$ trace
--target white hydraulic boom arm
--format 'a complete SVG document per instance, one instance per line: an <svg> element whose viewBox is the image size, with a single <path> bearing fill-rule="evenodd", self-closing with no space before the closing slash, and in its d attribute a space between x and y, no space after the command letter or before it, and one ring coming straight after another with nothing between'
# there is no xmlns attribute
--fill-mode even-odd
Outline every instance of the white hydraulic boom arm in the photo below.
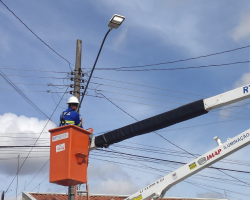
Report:
<svg viewBox="0 0 250 200"><path fill-rule="evenodd" d="M187 178L197 173L205 168L207 168L214 163L226 157L244 147L250 144L250 128L248 130L242 133L222 144L219 138L217 137L214 138L217 142L219 146L199 157L162 178L151 184L139 191L124 200L146 200L150 199L155 200L163 197L168 190L173 186Z"/></svg>
<svg viewBox="0 0 250 200"><path fill-rule="evenodd" d="M246 85L215 96L185 105L178 108L156 116L135 123L119 129L114 130L99 136L92 138L91 143L90 150L93 150L99 147L106 147L114 143L119 142L132 137L161 129L186 120L205 114L211 110L231 104L248 98L250 97L250 85Z"/></svg>
<svg viewBox="0 0 250 200"><path fill-rule="evenodd" d="M204 100L204 104L205 110L209 111L215 109L231 104L248 98L250 97L250 85L245 86L241 87L229 91L212 97L205 99Z"/></svg>

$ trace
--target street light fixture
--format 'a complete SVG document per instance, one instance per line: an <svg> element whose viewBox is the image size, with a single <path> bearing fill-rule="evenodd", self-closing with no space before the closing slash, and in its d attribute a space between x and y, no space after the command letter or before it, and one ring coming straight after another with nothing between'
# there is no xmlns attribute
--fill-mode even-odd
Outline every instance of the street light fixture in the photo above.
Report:
<svg viewBox="0 0 250 200"><path fill-rule="evenodd" d="M117 14L114 14L110 20L108 24L108 26L112 29L113 28L117 29L122 23L125 19L125 17Z"/></svg>
<svg viewBox="0 0 250 200"><path fill-rule="evenodd" d="M103 40L97 56L94 64L92 69L88 80L86 86L79 104L78 109L77 111L79 112L82 102L86 92L91 78L97 62L103 46L107 36L109 33L113 28L117 29L122 23L125 19L125 17L117 14L114 14L110 20L108 24L108 25L110 28L107 32Z"/></svg>

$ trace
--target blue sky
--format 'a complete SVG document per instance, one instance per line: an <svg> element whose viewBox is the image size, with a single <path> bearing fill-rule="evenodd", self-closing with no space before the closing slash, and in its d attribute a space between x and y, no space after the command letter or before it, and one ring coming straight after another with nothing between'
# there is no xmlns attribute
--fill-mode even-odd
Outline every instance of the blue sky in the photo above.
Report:
<svg viewBox="0 0 250 200"><path fill-rule="evenodd" d="M250 4L248 0L232 1L200 1L196 0L184 1L161 0L117 1L112 0L72 1L45 0L41 1L21 0L23 1L3 1L29 28L51 47L71 63L72 69L75 63L76 39L82 39L82 69L88 73L92 67L104 36L108 30L107 23L114 13L122 15L127 18L119 29L111 31L106 40L89 87L88 94L93 96L85 96L80 113L83 118L85 128L94 127L94 135L133 123L133 119L105 99L94 97L98 93L102 93L121 108L139 120L144 119L191 102L216 95L249 83L250 73L249 64L242 64L194 69L157 71L126 71L100 70L105 68L127 67L161 63L201 56L237 48L249 45L250 33ZM51 116L66 89L65 85L71 84L69 64L41 42L0 3L0 56L1 62L0 69L40 109L48 116ZM244 100L236 108L219 109L206 115L158 131L167 139L191 153L202 154L217 146L212 137L218 135L224 143L227 138L235 136L248 129L249 111L249 100ZM142 168L146 166L173 171L180 166L175 166L136 161L130 159L108 158L99 152L92 152L89 170L90 191L94 193L111 194L131 194L144 187L167 173ZM18 145L33 144L48 120L31 106L0 77L1 88L0 108L1 140L0 145ZM180 197L212 197L224 198L224 188L231 199L248 199L248 197L230 191L248 194L247 187L233 184L242 184L217 171L207 169L187 180L203 183L211 186L201 188L185 182L180 183L169 190L165 196ZM123 141L120 147L114 145L111 149L128 153L184 162L190 162L192 158L179 157L180 150L153 133ZM20 171L18 194L24 189L38 191L38 184L40 192L67 192L67 188L50 184L47 178L49 170L48 163L37 176L33 178L49 158L48 149L41 152L34 150L30 156L37 157L28 159ZM159 69L192 67L237 62L249 61L249 47L237 51L178 63L136 68L131 69ZM18 153L24 158L28 153L14 149L1 152L1 158L12 158L0 161L0 190L6 190L16 173ZM249 164L248 146L227 158L238 164L219 163L214 166L249 171L247 165L238 165L239 160ZM66 109L66 102L71 94L66 94L50 120L58 124L60 113ZM37 144L47 144L49 136L47 130L54 127L53 123L48 123ZM16 188L16 179L6 195L10 199L14 199ZM250 183L250 177L243 174L230 172L231 175ZM151 152L153 148L163 151L177 151L176 156ZM206 180L198 178L209 176L224 178L217 183L214 179ZM140 151L131 148L145 147L150 148L150 152ZM97 160L97 158L112 161L125 163L132 166ZM19 69L40 70L46 71L24 71ZM226 184L224 179L233 180L230 184ZM46 86L50 83L57 86Z"/></svg>

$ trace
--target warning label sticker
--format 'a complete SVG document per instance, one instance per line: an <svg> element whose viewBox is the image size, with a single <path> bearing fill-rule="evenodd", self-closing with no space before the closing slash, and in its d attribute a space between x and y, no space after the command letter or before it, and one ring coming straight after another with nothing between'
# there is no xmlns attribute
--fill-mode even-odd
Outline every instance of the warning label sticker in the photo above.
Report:
<svg viewBox="0 0 250 200"><path fill-rule="evenodd" d="M196 163L195 162L189 165L190 170L191 170L197 167Z"/></svg>
<svg viewBox="0 0 250 200"><path fill-rule="evenodd" d="M56 146L56 152L60 152L65 150L65 143L61 144Z"/></svg>
<svg viewBox="0 0 250 200"><path fill-rule="evenodd" d="M68 138L68 133L69 132L58 135L52 137L52 142L53 142L64 139Z"/></svg>

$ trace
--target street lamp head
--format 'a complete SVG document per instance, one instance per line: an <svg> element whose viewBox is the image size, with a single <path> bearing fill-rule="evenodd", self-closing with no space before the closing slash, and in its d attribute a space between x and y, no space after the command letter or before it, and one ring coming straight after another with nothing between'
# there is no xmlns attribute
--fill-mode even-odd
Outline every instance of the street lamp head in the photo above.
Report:
<svg viewBox="0 0 250 200"><path fill-rule="evenodd" d="M110 20L108 24L108 26L112 29L113 28L117 29L122 23L125 19L125 17L117 14L114 14Z"/></svg>

